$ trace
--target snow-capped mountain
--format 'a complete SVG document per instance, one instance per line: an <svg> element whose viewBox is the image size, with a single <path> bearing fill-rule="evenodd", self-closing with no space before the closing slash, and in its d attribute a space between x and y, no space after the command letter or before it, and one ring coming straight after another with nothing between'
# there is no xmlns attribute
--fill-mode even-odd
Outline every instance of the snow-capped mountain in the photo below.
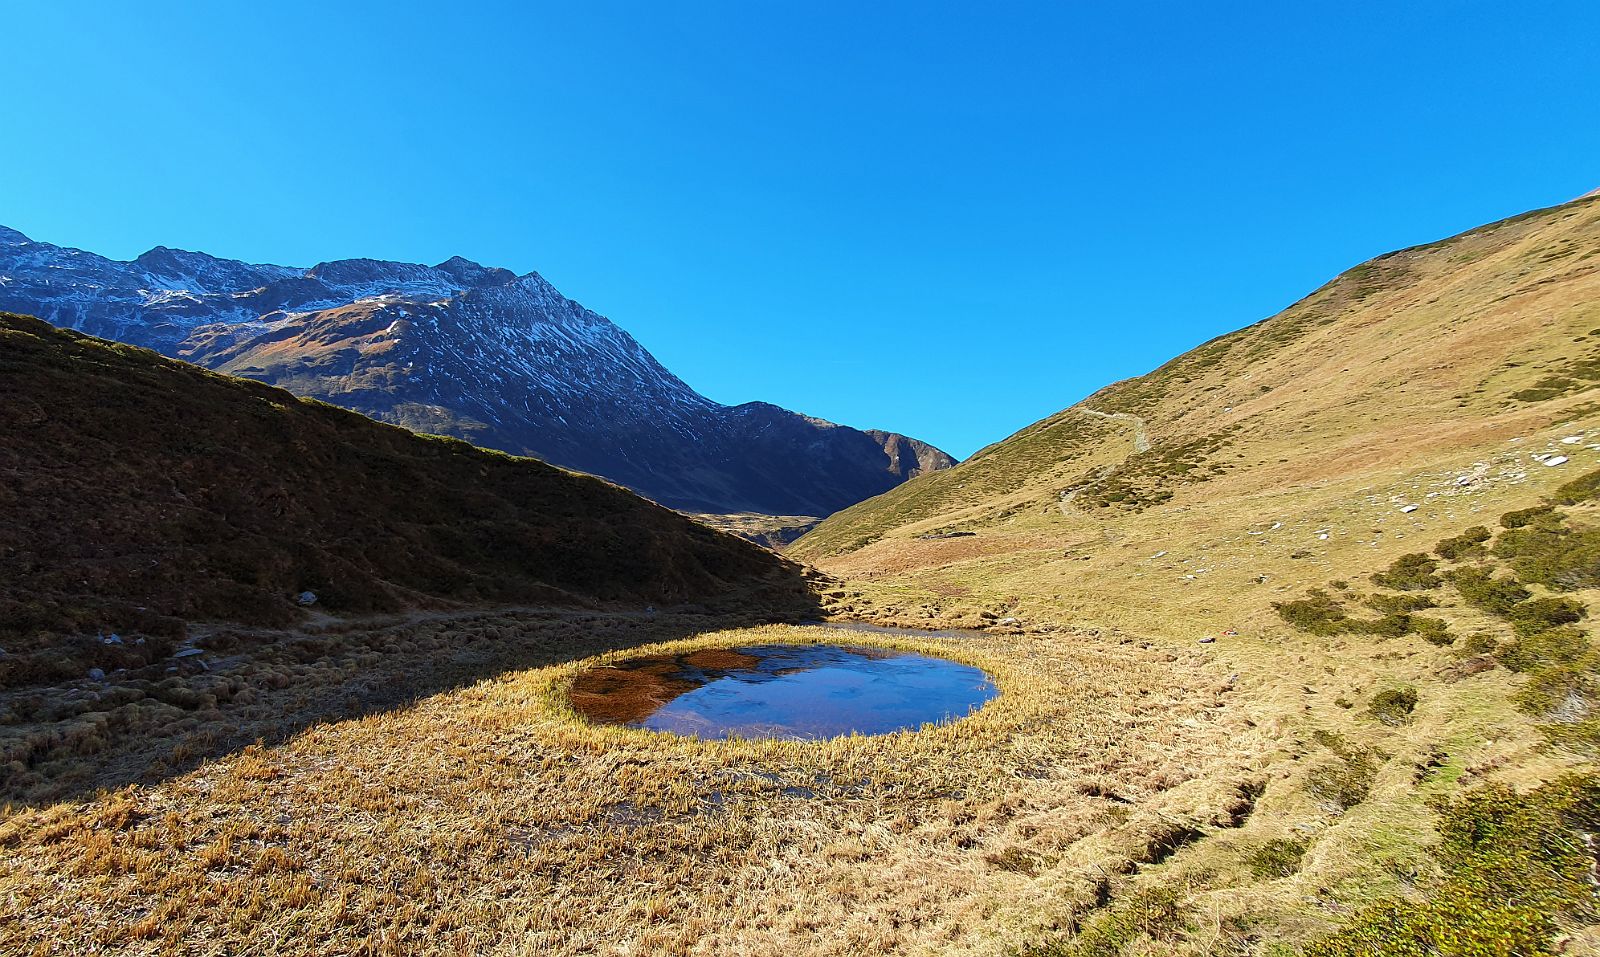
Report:
<svg viewBox="0 0 1600 957"><path fill-rule="evenodd" d="M704 398L667 370L623 329L562 295L535 272L521 276L456 257L435 266L357 259L321 263L309 269L246 263L157 246L129 263L33 240L0 226L0 309L38 316L59 326L139 345L227 373L255 378L419 431L457 436L474 443L604 476L672 507L701 511L823 516L890 488L918 473L951 466L954 460L930 445L892 433L860 431L757 402L729 408Z"/></svg>

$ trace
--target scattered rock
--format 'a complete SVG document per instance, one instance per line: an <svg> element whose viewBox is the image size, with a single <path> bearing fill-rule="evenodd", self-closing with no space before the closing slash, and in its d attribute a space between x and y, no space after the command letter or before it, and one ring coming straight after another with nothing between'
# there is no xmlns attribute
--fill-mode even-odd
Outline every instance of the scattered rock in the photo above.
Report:
<svg viewBox="0 0 1600 957"><path fill-rule="evenodd" d="M101 669L97 667L89 669L88 674L88 678L93 681L100 682L104 681L105 677L105 672Z"/></svg>
<svg viewBox="0 0 1600 957"><path fill-rule="evenodd" d="M1582 436L1568 436L1570 437L1565 437L1560 440L1562 444L1575 445L1582 442Z"/></svg>
<svg viewBox="0 0 1600 957"><path fill-rule="evenodd" d="M174 653L171 657L176 659L181 658L186 658L200 655L204 653L203 649L191 647L180 650Z"/></svg>
<svg viewBox="0 0 1600 957"><path fill-rule="evenodd" d="M123 640L116 632L108 635L102 636L102 643L108 645L120 645L124 644Z"/></svg>
<svg viewBox="0 0 1600 957"><path fill-rule="evenodd" d="M303 607L307 607L313 605L317 602L318 596L313 592L308 590L302 592L295 596L295 600L296 604Z"/></svg>
<svg viewBox="0 0 1600 957"><path fill-rule="evenodd" d="M1012 617L1005 617L998 620L997 625L1010 625L1018 623L1019 619Z"/></svg>
<svg viewBox="0 0 1600 957"><path fill-rule="evenodd" d="M1562 465L1568 461L1568 457L1563 455L1559 455L1546 459L1543 464L1548 467L1552 467Z"/></svg>
<svg viewBox="0 0 1600 957"><path fill-rule="evenodd" d="M1207 644L1214 643L1216 639L1211 636L1206 636L1199 639L1197 643L1203 644Z"/></svg>
<svg viewBox="0 0 1600 957"><path fill-rule="evenodd" d="M1415 504L1409 504L1399 509L1403 513L1410 513L1415 511L1420 507Z"/></svg>

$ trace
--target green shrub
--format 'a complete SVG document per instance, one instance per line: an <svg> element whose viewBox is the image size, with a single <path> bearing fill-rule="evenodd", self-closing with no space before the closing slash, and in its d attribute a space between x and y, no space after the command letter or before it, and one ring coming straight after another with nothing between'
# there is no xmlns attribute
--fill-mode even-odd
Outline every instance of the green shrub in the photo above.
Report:
<svg viewBox="0 0 1600 957"><path fill-rule="evenodd" d="M1440 541L1435 547L1435 553L1449 561L1459 561L1466 558L1483 556L1486 552L1484 545L1491 537L1490 531L1485 526L1475 526L1466 530L1460 535Z"/></svg>
<svg viewBox="0 0 1600 957"><path fill-rule="evenodd" d="M1594 715L1596 699L1600 692L1590 669L1568 665L1542 668L1530 673L1527 681L1514 695L1515 703L1524 711L1541 719L1565 724L1586 720Z"/></svg>
<svg viewBox="0 0 1600 957"><path fill-rule="evenodd" d="M1310 957L1528 957L1555 953L1552 941L1562 919L1585 916L1593 905L1589 881L1592 856L1580 833L1600 829L1600 781L1574 774L1522 796L1501 785L1488 785L1464 796L1441 810L1441 841L1434 852L1445 873L1421 901L1396 896L1367 909L1341 932L1313 943L1304 951Z"/></svg>
<svg viewBox="0 0 1600 957"><path fill-rule="evenodd" d="M1318 731L1314 735L1314 740L1332 752L1333 760L1315 766L1308 773L1305 786L1308 793L1332 810L1343 811L1356 806L1366 800L1379 766L1377 755L1371 750L1352 746L1336 733Z"/></svg>
<svg viewBox="0 0 1600 957"><path fill-rule="evenodd" d="M1436 646L1447 646L1453 644L1455 640L1455 636L1449 632L1447 625L1443 620L1429 617L1417 616L1410 616L1410 623L1414 632L1425 641Z"/></svg>
<svg viewBox="0 0 1600 957"><path fill-rule="evenodd" d="M1348 631L1359 633L1363 633L1385 638L1399 637L1410 633L1414 627L1412 616L1405 613L1389 614L1375 620L1350 620Z"/></svg>
<svg viewBox="0 0 1600 957"><path fill-rule="evenodd" d="M1574 505L1600 499L1600 469L1581 476L1558 487L1553 496L1556 502L1563 505Z"/></svg>
<svg viewBox="0 0 1600 957"><path fill-rule="evenodd" d="M1505 529L1513 529L1522 528L1532 524L1548 521L1555 513L1555 509L1549 505L1540 505L1506 513L1501 516L1500 523Z"/></svg>
<svg viewBox="0 0 1600 957"><path fill-rule="evenodd" d="M1515 605L1531 597L1531 591L1514 579L1494 578L1490 570L1474 567L1467 567L1449 571L1446 576L1469 606L1503 617L1508 617Z"/></svg>
<svg viewBox="0 0 1600 957"><path fill-rule="evenodd" d="M1338 601L1319 589L1311 589L1305 599L1273 604L1274 608L1285 622L1301 630L1317 635L1329 636L1343 633L1349 629L1351 619Z"/></svg>
<svg viewBox="0 0 1600 957"><path fill-rule="evenodd" d="M1382 638L1391 638L1417 633L1433 644L1449 644L1454 640L1443 621L1414 615L1403 609L1433 607L1433 602L1424 596L1388 595L1375 595L1365 599L1366 604L1379 610L1396 609L1374 619L1352 618L1337 599L1318 589L1311 589L1304 599L1272 604L1284 622L1314 635L1366 634Z"/></svg>
<svg viewBox="0 0 1600 957"><path fill-rule="evenodd" d="M1584 605L1570 598L1547 597L1526 601L1513 607L1508 617L1518 636L1528 636L1557 627L1576 623L1587 615L1587 610Z"/></svg>
<svg viewBox="0 0 1600 957"><path fill-rule="evenodd" d="M1373 574L1370 579L1381 587L1399 591L1410 591L1437 588L1442 581L1434 574L1438 561L1422 553L1411 553L1402 556L1394 561L1387 570Z"/></svg>
<svg viewBox="0 0 1600 957"><path fill-rule="evenodd" d="M1600 529L1571 529L1558 520L1538 523L1506 532L1495 545L1494 552L1496 556L1507 559L1522 580L1562 591L1600 587Z"/></svg>
<svg viewBox="0 0 1600 957"><path fill-rule="evenodd" d="M1303 840L1287 838L1275 838L1267 841L1248 855L1246 861L1255 877L1265 880L1288 877L1298 869L1308 846Z"/></svg>
<svg viewBox="0 0 1600 957"><path fill-rule="evenodd" d="M1528 672L1548 667L1577 665L1593 658L1594 648L1578 628L1562 627L1548 629L1520 638L1497 649L1496 656L1507 668L1519 672Z"/></svg>
<svg viewBox="0 0 1600 957"><path fill-rule="evenodd" d="M1388 614L1405 613L1435 607L1436 603L1431 597L1424 595L1407 594L1393 595L1378 593L1365 598L1364 604L1377 611Z"/></svg>
<svg viewBox="0 0 1600 957"><path fill-rule="evenodd" d="M1417 704L1418 696L1414 687L1407 685L1383 690L1374 695L1368 709L1370 714L1384 725L1397 726L1408 721Z"/></svg>

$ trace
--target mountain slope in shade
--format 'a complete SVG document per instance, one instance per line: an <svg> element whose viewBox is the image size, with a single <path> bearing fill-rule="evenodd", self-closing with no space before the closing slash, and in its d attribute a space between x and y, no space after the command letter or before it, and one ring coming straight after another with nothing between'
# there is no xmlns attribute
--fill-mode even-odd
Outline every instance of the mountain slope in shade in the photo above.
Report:
<svg viewBox="0 0 1600 957"><path fill-rule="evenodd" d="M316 609L347 613L502 604L582 606L713 601L734 592L803 596L798 568L764 549L709 528L599 479L439 437L421 436L249 380L223 376L143 350L57 329L31 318L0 313L0 551L0 630L11 669L49 635L94 633L97 628L172 632L193 619L284 626L302 617L293 597L307 589L318 595Z"/></svg>
<svg viewBox="0 0 1600 957"><path fill-rule="evenodd" d="M954 459L925 443L887 432L866 432L800 415L763 402L726 407L697 394L615 324L563 296L535 272L521 276L456 257L434 267L354 258L303 269L220 260L206 254L158 247L128 263L35 241L0 226L0 308L33 314L57 325L142 346L235 375L253 378L419 431L443 434L610 478L672 507L698 511L825 515L892 487L910 476L949 467Z"/></svg>

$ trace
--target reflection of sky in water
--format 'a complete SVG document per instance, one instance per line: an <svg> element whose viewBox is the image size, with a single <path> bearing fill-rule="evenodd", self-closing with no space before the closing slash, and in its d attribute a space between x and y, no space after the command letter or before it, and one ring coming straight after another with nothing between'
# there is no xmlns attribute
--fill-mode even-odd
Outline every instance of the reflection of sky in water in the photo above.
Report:
<svg viewBox="0 0 1600 957"><path fill-rule="evenodd" d="M711 738L734 736L815 739L852 733L877 734L918 727L929 722L962 718L999 693L982 670L952 661L909 653L823 646L763 646L740 648L738 652L754 660L752 666L727 669L700 669L686 665L672 676L701 684L673 698L634 726Z"/></svg>

